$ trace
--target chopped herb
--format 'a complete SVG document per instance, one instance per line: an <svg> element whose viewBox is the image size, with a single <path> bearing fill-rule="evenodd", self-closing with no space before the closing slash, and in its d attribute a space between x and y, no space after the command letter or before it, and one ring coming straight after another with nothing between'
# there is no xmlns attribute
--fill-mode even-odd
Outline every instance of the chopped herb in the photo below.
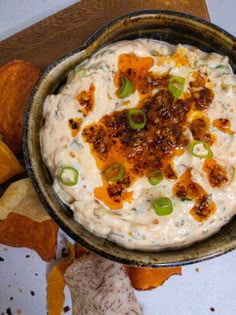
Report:
<svg viewBox="0 0 236 315"><path fill-rule="evenodd" d="M112 236L116 236L119 237L124 238L124 236L120 234L114 232L110 232L112 233L109 233L108 237Z"/></svg>
<svg viewBox="0 0 236 315"><path fill-rule="evenodd" d="M150 50L149 53L153 56L159 56L160 55L157 51L153 49L154 50Z"/></svg>
<svg viewBox="0 0 236 315"><path fill-rule="evenodd" d="M78 149L76 148L82 149L83 147L82 142L81 144L78 140L74 140L71 144L71 149L75 148Z"/></svg>
<svg viewBox="0 0 236 315"><path fill-rule="evenodd" d="M185 201L192 201L192 199L188 198L181 198L180 200L184 202Z"/></svg>
<svg viewBox="0 0 236 315"><path fill-rule="evenodd" d="M214 68L217 69L221 74L225 75L223 74L229 74L230 72L229 73L229 69L226 65L220 64L222 65L218 65L218 66Z"/></svg>

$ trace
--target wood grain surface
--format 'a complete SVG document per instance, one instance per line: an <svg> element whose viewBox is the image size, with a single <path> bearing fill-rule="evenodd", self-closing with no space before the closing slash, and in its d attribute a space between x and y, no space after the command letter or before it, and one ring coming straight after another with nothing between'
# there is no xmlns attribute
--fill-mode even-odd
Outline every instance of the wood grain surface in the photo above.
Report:
<svg viewBox="0 0 236 315"><path fill-rule="evenodd" d="M209 20L207 8L204 0L199 0L195 1L189 0L81 0L81 1L53 15L14 35L0 42L0 65L14 59L23 59L32 63L37 67L42 70L49 64L66 53L78 47L82 44L99 28L112 19L121 15L134 11L152 9L158 9L173 10L187 13Z"/></svg>

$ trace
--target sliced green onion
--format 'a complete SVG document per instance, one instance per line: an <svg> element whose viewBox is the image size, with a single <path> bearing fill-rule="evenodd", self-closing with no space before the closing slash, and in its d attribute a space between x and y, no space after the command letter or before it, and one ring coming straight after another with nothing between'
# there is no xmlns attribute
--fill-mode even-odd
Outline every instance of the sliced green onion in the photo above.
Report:
<svg viewBox="0 0 236 315"><path fill-rule="evenodd" d="M178 76L174 76L170 78L168 82L168 89L172 94L173 96L177 98L181 96L184 89L185 82L185 78L183 77Z"/></svg>
<svg viewBox="0 0 236 315"><path fill-rule="evenodd" d="M81 78L87 76L87 70L83 68L81 68L75 71L76 72L76 76L79 78Z"/></svg>
<svg viewBox="0 0 236 315"><path fill-rule="evenodd" d="M225 74L229 74L230 72L229 66L228 68L226 65L221 64L219 65L215 68L215 69L219 70L217 71L224 75Z"/></svg>
<svg viewBox="0 0 236 315"><path fill-rule="evenodd" d="M173 211L173 207L171 199L167 197L161 197L159 198L154 200L152 204L153 207L157 215L162 216L171 214Z"/></svg>
<svg viewBox="0 0 236 315"><path fill-rule="evenodd" d="M188 198L183 198L179 199L183 202L186 201L192 201L192 199Z"/></svg>
<svg viewBox="0 0 236 315"><path fill-rule="evenodd" d="M208 199L209 205L211 203L213 199L213 195L211 194L208 195Z"/></svg>
<svg viewBox="0 0 236 315"><path fill-rule="evenodd" d="M79 175L78 171L74 168L69 166L66 166L61 169L59 176L59 178L62 183L63 184L67 186L73 186L77 184Z"/></svg>
<svg viewBox="0 0 236 315"><path fill-rule="evenodd" d="M104 175L107 180L112 182L117 181L123 178L125 174L125 168L122 164L118 163L115 164L109 167L105 170Z"/></svg>
<svg viewBox="0 0 236 315"><path fill-rule="evenodd" d="M220 73L225 74L229 74L230 72L230 68L228 66L224 65L219 65L216 67L214 68L217 69Z"/></svg>
<svg viewBox="0 0 236 315"><path fill-rule="evenodd" d="M142 110L138 109L130 109L128 113L128 122L130 127L135 130L143 129L145 127L146 123L146 116L144 112Z"/></svg>
<svg viewBox="0 0 236 315"><path fill-rule="evenodd" d="M194 141L188 145L188 149L189 153L196 157L203 158L211 158L213 157L213 153L210 147L207 142L201 141ZM206 151L206 153L205 154L197 151L197 147L200 145L203 146Z"/></svg>
<svg viewBox="0 0 236 315"><path fill-rule="evenodd" d="M134 89L134 86L132 82L125 76L123 77L122 78L122 83L121 87L119 91L119 96L120 98L124 98L129 96L133 93Z"/></svg>
<svg viewBox="0 0 236 315"><path fill-rule="evenodd" d="M80 149L80 151L83 147L82 143L79 141L75 139L74 141L73 139L73 141L70 146L70 147L72 150L75 149Z"/></svg>
<svg viewBox="0 0 236 315"><path fill-rule="evenodd" d="M153 50L155 49L149 51L149 53L153 56L159 56L160 55L157 50Z"/></svg>
<svg viewBox="0 0 236 315"><path fill-rule="evenodd" d="M155 185L159 184L163 179L163 175L161 171L159 170L157 170L153 172L149 175L148 179L150 184L154 186Z"/></svg>

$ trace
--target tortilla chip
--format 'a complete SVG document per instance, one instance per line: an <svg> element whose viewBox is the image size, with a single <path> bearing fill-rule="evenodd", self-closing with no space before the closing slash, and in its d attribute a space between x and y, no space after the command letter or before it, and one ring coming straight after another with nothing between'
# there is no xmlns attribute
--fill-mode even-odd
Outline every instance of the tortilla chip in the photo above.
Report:
<svg viewBox="0 0 236 315"><path fill-rule="evenodd" d="M72 245L68 243L69 251L69 256L65 258L58 260L57 264L53 266L47 277L47 289L46 287L47 297L48 315L61 315L63 310L64 302L65 299L64 290L65 285L64 274L67 268L70 266L74 259L74 249Z"/></svg>
<svg viewBox="0 0 236 315"><path fill-rule="evenodd" d="M131 283L134 288L138 290L150 290L162 285L170 276L175 275L181 275L182 273L182 268L180 267L158 268L141 268L129 266L125 266L125 268L130 278Z"/></svg>
<svg viewBox="0 0 236 315"><path fill-rule="evenodd" d="M25 170L18 161L8 146L0 139L0 184L4 183L6 181L12 177L23 172Z"/></svg>
<svg viewBox="0 0 236 315"><path fill-rule="evenodd" d="M0 199L0 220L5 220L11 212L26 216L34 221L38 222L42 222L51 218L45 210L40 201L35 191L29 178L25 178L12 183L9 187L8 187L3 195Z"/></svg>
<svg viewBox="0 0 236 315"><path fill-rule="evenodd" d="M57 234L58 228L56 224L51 220L46 220L42 222L36 222L29 218L25 216L15 213L10 213L6 219L0 222L0 243L10 246L15 247L26 247L35 250L43 260L47 261L51 261L54 257L56 252Z"/></svg>
<svg viewBox="0 0 236 315"><path fill-rule="evenodd" d="M2 133L5 141L9 146L13 152L17 154L22 152L22 140L23 120L25 108L30 94L33 87L37 81L39 77L40 73L33 65L22 60L15 60L8 63L1 67L0 68L0 133Z"/></svg>

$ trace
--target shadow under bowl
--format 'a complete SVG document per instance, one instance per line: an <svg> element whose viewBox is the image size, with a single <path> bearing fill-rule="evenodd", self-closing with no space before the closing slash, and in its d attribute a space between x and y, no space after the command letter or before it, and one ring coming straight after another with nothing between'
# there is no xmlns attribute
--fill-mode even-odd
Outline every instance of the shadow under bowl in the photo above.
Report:
<svg viewBox="0 0 236 315"><path fill-rule="evenodd" d="M52 187L52 180L42 158L40 147L40 130L43 124L43 105L46 98L49 94L55 93L65 80L69 71L89 57L99 49L108 44L121 40L140 38L151 38L168 42L174 44L186 44L195 46L204 51L209 52L213 51L223 55L227 55L234 72L236 72L236 42L234 37L218 27L210 23L189 15L170 11L146 11L134 12L118 18L105 25L99 30L81 47L67 54L49 66L41 76L32 93L28 103L25 116L23 138L24 155L29 176L41 201L45 208L62 230L78 243L92 251L111 260L130 265L148 267L164 267L182 265L197 262L221 255L236 248L236 216L217 233L207 239L185 248L157 252L130 250L119 246L90 232L73 219L73 213L56 195Z"/></svg>

